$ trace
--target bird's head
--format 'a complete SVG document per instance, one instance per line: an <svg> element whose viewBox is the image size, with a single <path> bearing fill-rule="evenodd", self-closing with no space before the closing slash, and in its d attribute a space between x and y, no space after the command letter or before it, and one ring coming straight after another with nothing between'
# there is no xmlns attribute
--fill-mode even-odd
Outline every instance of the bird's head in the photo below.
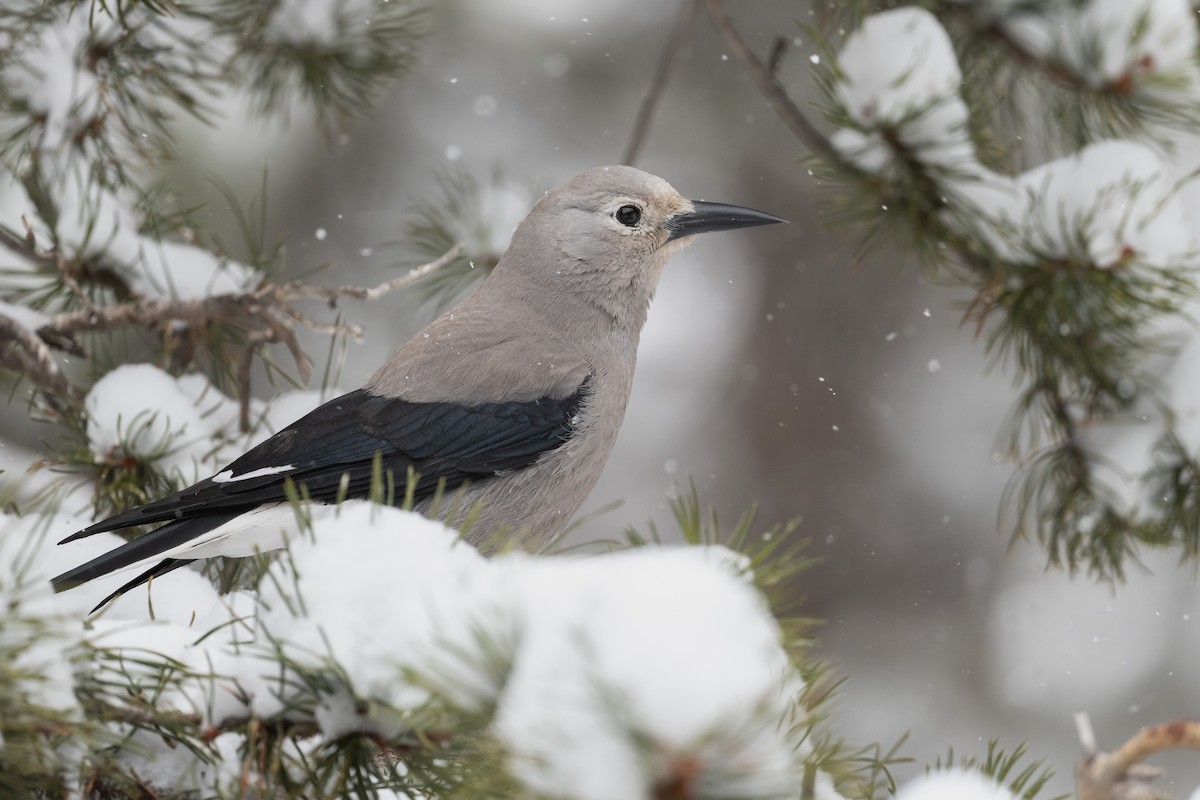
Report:
<svg viewBox="0 0 1200 800"><path fill-rule="evenodd" d="M686 199L663 179L629 166L612 166L590 169L546 194L517 229L509 251L497 270L518 273L555 292L581 296L619 316L629 315L639 326L667 259L692 241L694 234L784 222L778 217L743 207Z"/></svg>

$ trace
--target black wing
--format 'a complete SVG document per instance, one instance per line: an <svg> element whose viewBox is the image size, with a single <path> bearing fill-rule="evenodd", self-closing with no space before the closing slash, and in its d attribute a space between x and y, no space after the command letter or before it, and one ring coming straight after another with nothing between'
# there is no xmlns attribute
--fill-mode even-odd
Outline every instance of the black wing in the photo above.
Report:
<svg viewBox="0 0 1200 800"><path fill-rule="evenodd" d="M170 523L82 566L52 579L56 589L62 590L165 551L194 538L259 505L287 501L286 484L304 485L309 497L320 502L335 502L343 491L348 498L368 497L377 459L394 480L397 499L404 498L409 467L421 476L411 493L420 500L433 494L443 479L447 490L531 465L543 453L561 446L570 436L589 384L587 379L568 398L508 401L467 406L445 402L416 403L357 390L330 401L239 457L221 472L167 497L110 517L64 539L62 544L100 532L160 522Z"/></svg>

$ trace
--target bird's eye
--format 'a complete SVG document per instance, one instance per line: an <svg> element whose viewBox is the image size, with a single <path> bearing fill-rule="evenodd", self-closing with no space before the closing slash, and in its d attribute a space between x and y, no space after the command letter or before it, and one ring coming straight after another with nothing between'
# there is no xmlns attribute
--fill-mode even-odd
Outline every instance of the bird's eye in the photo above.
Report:
<svg viewBox="0 0 1200 800"><path fill-rule="evenodd" d="M641 217L641 211L637 206L631 205L623 205L615 213L616 220L623 225L630 227L634 227L639 221Z"/></svg>

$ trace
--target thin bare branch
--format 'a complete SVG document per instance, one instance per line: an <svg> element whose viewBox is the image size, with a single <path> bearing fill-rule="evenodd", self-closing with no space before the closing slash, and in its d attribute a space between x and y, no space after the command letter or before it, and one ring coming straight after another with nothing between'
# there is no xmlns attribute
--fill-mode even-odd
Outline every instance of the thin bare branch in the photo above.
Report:
<svg viewBox="0 0 1200 800"><path fill-rule="evenodd" d="M766 68L771 75L776 75L782 63L783 58L787 54L789 45L787 38L778 35L773 41L772 47L768 56L766 64Z"/></svg>
<svg viewBox="0 0 1200 800"><path fill-rule="evenodd" d="M71 337L75 334L141 328L173 336L182 325L201 329L213 323L235 324L248 330L247 341L238 362L238 371L242 425L245 430L249 422L249 382L253 357L265 344L282 344L289 350L301 382L308 382L313 369L297 338L295 324L330 335L341 333L362 337L360 326L322 323L308 318L293 306L295 301L317 299L334 304L340 299L371 301L412 284L446 267L461 254L463 247L458 244L437 259L375 287L344 286L325 287L299 282L265 284L243 293L230 293L195 299L145 299L108 306L90 307L54 315L34 333L5 316L0 316L0 366L25 374L42 393L48 405L60 414L79 405L79 393L61 373L51 350L55 348L80 351ZM42 257L32 243L0 227L0 244L32 257Z"/></svg>
<svg viewBox="0 0 1200 800"><path fill-rule="evenodd" d="M675 23L661 53L649 86L640 104L628 144L622 157L621 164L633 166L639 155L649 129L651 119L684 45L687 41L703 0L681 0Z"/></svg>
<svg viewBox="0 0 1200 800"><path fill-rule="evenodd" d="M1158 769L1142 762L1147 758L1158 753L1177 749L1200 750L1200 720L1178 720L1143 728L1114 752L1089 752L1088 735L1081 736L1086 755L1077 765L1075 771L1076 800L1142 800L1159 796L1148 784L1161 773ZM1090 722L1081 727L1077 716L1077 726L1082 731L1090 731Z"/></svg>
<svg viewBox="0 0 1200 800"><path fill-rule="evenodd" d="M373 288L345 285L338 287L324 287L296 282L280 285L288 300L305 299L324 299L332 301L343 298L367 301L373 301L387 294L415 283L446 267L455 261L463 253L463 244L457 244L433 261L412 269L404 275L379 285Z"/></svg>
<svg viewBox="0 0 1200 800"><path fill-rule="evenodd" d="M51 340L83 332L107 331L131 327L154 329L177 322L196 323L231 319L243 316L257 319L270 327L277 323L267 319L271 311L282 310L296 300L309 299L323 299L331 301L344 298L370 301L422 279L451 263L461 252L461 245L457 245L436 260L412 270L401 277L372 288L354 286L324 287L297 282L266 284L246 293L231 293L190 300L164 299L144 299L128 303L62 313L54 316L37 332L45 339Z"/></svg>
<svg viewBox="0 0 1200 800"><path fill-rule="evenodd" d="M272 330L264 330L255 332L249 336L245 347L242 351L238 361L237 382L239 394L239 430L245 432L250 430L251 371L254 357L262 345L274 342Z"/></svg>
<svg viewBox="0 0 1200 800"><path fill-rule="evenodd" d="M6 315L0 314L0 366L14 370L29 380L41 393L46 405L60 415L79 408L79 393L62 373L48 345L30 330Z"/></svg>
<svg viewBox="0 0 1200 800"><path fill-rule="evenodd" d="M815 155L848 171L858 173L858 168L846 160L825 135L818 130L792 100L769 65L755 54L736 30L724 7L722 0L707 0L707 9L710 20L736 58L743 63L767 103L793 134L805 144ZM777 62L780 56L774 54L771 60Z"/></svg>
<svg viewBox="0 0 1200 800"><path fill-rule="evenodd" d="M53 254L43 252L37 245L26 222L26 235L22 236L10 228L0 225L0 246L19 256L33 262L55 267L57 262Z"/></svg>

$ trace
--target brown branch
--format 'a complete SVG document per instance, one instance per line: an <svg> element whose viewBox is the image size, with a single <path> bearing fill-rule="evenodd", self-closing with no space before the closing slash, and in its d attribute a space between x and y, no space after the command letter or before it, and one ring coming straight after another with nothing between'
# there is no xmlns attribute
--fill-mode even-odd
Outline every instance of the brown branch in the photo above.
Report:
<svg viewBox="0 0 1200 800"><path fill-rule="evenodd" d="M681 0L677 18L668 39L663 48L646 92L639 107L629 141L622 157L621 164L633 166L639 155L649 129L651 119L684 45L688 39L703 0Z"/></svg>
<svg viewBox="0 0 1200 800"><path fill-rule="evenodd" d="M21 219L26 229L26 235L22 237L12 230L4 226L0 226L0 245L12 252L29 260L48 266L57 266L57 260L52 253L47 253L37 246L33 233L27 221L23 218Z"/></svg>
<svg viewBox="0 0 1200 800"><path fill-rule="evenodd" d="M770 74L776 75L788 50L788 42L786 38L778 35L774 40L766 62L766 68Z"/></svg>
<svg viewBox="0 0 1200 800"><path fill-rule="evenodd" d="M257 331L250 335L246 344L238 360L237 376L239 395L239 430L244 432L250 430L251 371L254 357L262 345L273 342L272 332L268 331Z"/></svg>
<svg viewBox="0 0 1200 800"><path fill-rule="evenodd" d="M457 259L463 253L463 244L457 244L433 261L413 269L404 275L373 288L345 285L338 287L324 287L296 282L281 285L290 299L323 299L331 301L344 298L366 301L373 301L391 292L411 285L446 267Z"/></svg>
<svg viewBox="0 0 1200 800"><path fill-rule="evenodd" d="M710 20L736 58L743 63L767 103L797 138L807 145L816 156L858 175L860 170L846 159L833 145L829 139L814 126L792 100L770 67L752 51L736 30L724 7L722 0L707 0L707 9ZM778 61L778 55L772 55L772 61Z"/></svg>
<svg viewBox="0 0 1200 800"><path fill-rule="evenodd" d="M1174 749L1200 750L1200 721L1181 720L1144 727L1114 752L1097 752L1090 722L1086 714L1078 714L1075 722L1086 754L1075 768L1076 800L1141 800L1158 796L1148 784L1159 775L1159 770L1142 762L1152 755Z"/></svg>
<svg viewBox="0 0 1200 800"><path fill-rule="evenodd" d="M62 373L52 352L47 344L30 330L6 315L0 314L0 366L16 371L31 382L40 391L46 405L57 414L66 415L79 409L81 400L80 393Z"/></svg>
<svg viewBox="0 0 1200 800"><path fill-rule="evenodd" d="M311 378L312 366L296 337L295 324L328 334L345 333L360 338L363 330L357 325L329 324L311 320L291 305L298 300L320 299L335 305L338 299L370 301L410 285L446 267L462 254L462 245L456 245L440 257L397 278L371 288L355 286L323 287L300 282L265 284L247 292L222 294L193 300L145 299L103 307L91 307L54 315L34 333L7 317L0 314L0 366L18 371L34 383L52 409L61 415L80 407L80 394L60 372L51 349L79 349L71 339L74 334L138 328L170 333L180 322L200 328L216 322L241 324L251 330L238 364L242 429L249 424L250 375L253 356L266 344L282 344L288 349L302 382ZM0 244L32 257L42 257L29 242L0 227Z"/></svg>
<svg viewBox="0 0 1200 800"><path fill-rule="evenodd" d="M38 332L42 336L69 336L76 333L106 331L132 327L154 328L178 321L195 323L226 319L242 314L265 320L268 311L283 311L294 301L308 299L323 299L333 302L339 299L374 300L392 291L409 285L445 267L456 259L462 251L462 245L457 245L436 260L411 270L403 276L373 288L353 286L325 287L296 282L263 285L249 292L220 294L192 300L162 299L145 299L111 306L67 312L53 316Z"/></svg>

